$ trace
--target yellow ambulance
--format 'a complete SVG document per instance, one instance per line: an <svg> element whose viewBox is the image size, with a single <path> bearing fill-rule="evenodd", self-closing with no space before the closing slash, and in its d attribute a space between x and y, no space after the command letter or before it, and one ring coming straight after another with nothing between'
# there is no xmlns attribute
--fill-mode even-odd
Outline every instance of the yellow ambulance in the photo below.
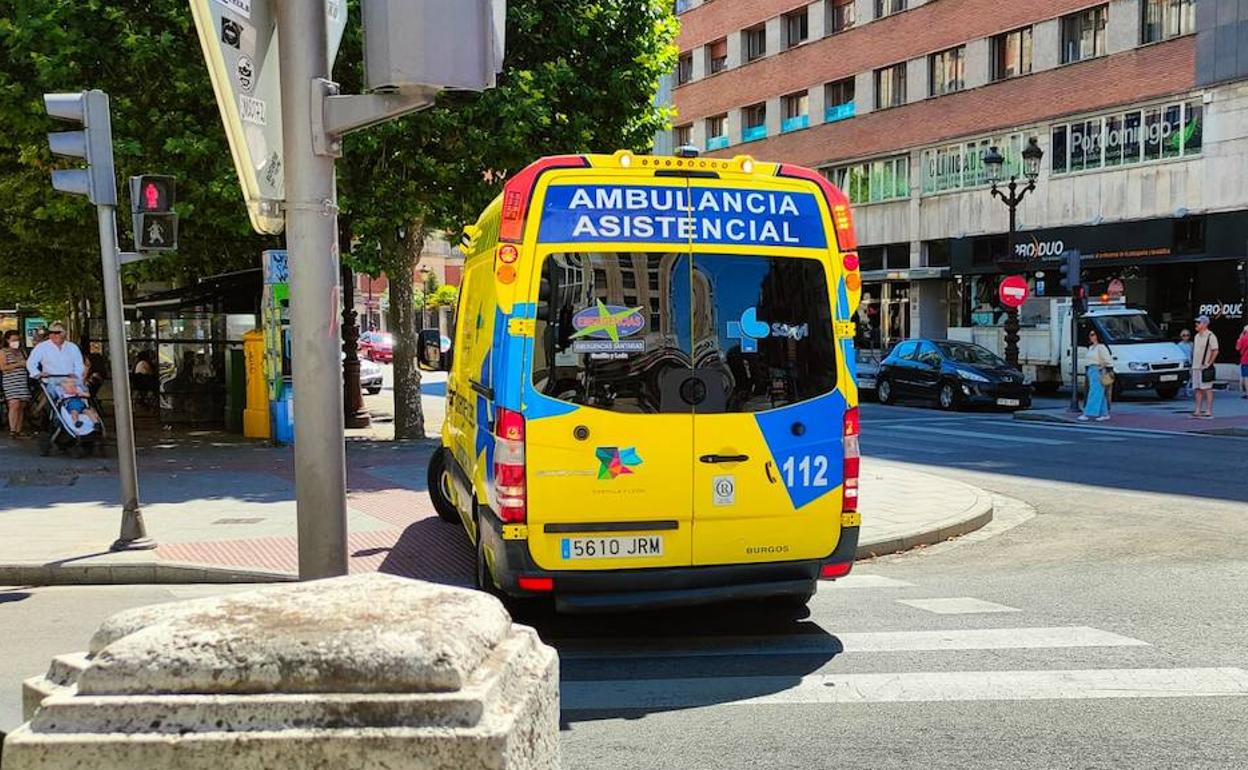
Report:
<svg viewBox="0 0 1248 770"><path fill-rule="evenodd" d="M478 586L512 596L553 595L560 611L603 611L743 599L805 604L820 578L843 577L852 566L858 539L859 425L851 315L858 304L861 285L850 204L841 191L812 169L752 160L637 155L624 152L543 158L516 174L475 224L465 229L466 262L449 357L422 348L423 364L449 366L442 445L429 465L429 492L441 517L462 522L475 548Z"/></svg>

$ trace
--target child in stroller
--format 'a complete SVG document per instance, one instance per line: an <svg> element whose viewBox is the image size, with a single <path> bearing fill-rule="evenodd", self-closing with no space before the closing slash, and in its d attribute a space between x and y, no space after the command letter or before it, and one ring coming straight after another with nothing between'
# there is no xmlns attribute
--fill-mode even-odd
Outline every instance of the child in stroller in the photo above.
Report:
<svg viewBox="0 0 1248 770"><path fill-rule="evenodd" d="M64 449L74 448L80 456L97 447L103 448L100 440L104 433L104 427L98 412L86 392L73 376L49 376L40 380L49 408L48 430L42 438L40 448L41 454L46 456L54 446Z"/></svg>

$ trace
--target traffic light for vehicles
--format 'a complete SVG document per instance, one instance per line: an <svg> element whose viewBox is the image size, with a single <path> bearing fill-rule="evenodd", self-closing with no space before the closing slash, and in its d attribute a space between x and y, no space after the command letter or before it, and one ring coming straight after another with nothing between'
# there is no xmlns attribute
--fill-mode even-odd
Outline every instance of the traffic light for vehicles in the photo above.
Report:
<svg viewBox="0 0 1248 770"><path fill-rule="evenodd" d="M173 250L177 248L177 234L178 216L173 210L176 186L174 177L163 175L142 175L129 178L135 247L137 251L144 252Z"/></svg>
<svg viewBox="0 0 1248 770"><path fill-rule="evenodd" d="M116 192L108 95L99 89L74 93L58 93L44 94L45 109L51 117L83 126L81 130L48 133L49 144L53 155L82 158L87 161L87 168L56 170L52 171L52 184L55 190L86 196L95 205L116 206Z"/></svg>
<svg viewBox="0 0 1248 770"><path fill-rule="evenodd" d="M1073 295L1076 287L1082 285L1081 274L1081 252L1072 250L1064 252L1061 257L1060 272L1062 276L1060 282L1061 287Z"/></svg>

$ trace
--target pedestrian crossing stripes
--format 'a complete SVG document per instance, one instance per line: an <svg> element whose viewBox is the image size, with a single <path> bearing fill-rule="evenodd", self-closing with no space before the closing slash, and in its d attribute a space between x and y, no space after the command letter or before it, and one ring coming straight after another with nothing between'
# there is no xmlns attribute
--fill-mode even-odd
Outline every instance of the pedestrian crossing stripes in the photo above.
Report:
<svg viewBox="0 0 1248 770"><path fill-rule="evenodd" d="M606 657L613 659L642 659L660 657L692 658L932 651L947 651L1149 646L1146 642L1089 627L1058 627L930 630L841 633L834 635L814 634L777 637L733 637L724 641L706 638L665 640L656 643L650 640L619 640L608 649L598 645L591 650L561 645L560 656L566 660Z"/></svg>
<svg viewBox="0 0 1248 770"><path fill-rule="evenodd" d="M561 693L564 711L578 711L689 708L714 705L731 706L969 701L999 701L1126 698L1179 698L1248 695L1248 671L1238 668L1157 668L1026 671L976 671L809 675L796 678L784 676L649 680L565 681Z"/></svg>
<svg viewBox="0 0 1248 770"><path fill-rule="evenodd" d="M765 635L566 639L557 643L564 669L560 700L565 713L600 713L714 707L1108 699L1222 697L1248 697L1248 669L1233 667L1157 667L1171 655L1146 641L1090 626L1030 626L983 628L938 628L820 633L817 626L803 624L799 633ZM891 590L881 596L894 608L898 603L939 614L1025 613L1019 609L971 597L900 598ZM908 589L914 584L872 573L856 573L843 587L857 590ZM989 670L997 660L1028 661L1024 668ZM1105 667L1072 668L1074 661L1100 661ZM1046 654L1059 663L1051 669L1042 667ZM863 593L851 594L862 608ZM824 661L816 668L807 668L810 660ZM615 672L629 672L616 678L601 678ZM1123 667L1128 660L1142 665Z"/></svg>
<svg viewBox="0 0 1248 770"><path fill-rule="evenodd" d="M887 426L887 430L915 433L933 434L974 439L978 441L988 440L1008 443L1029 444L1053 446L1060 446L1071 442L1060 440L1045 438L1017 436L1008 436L996 433L988 433L981 431L975 431L902 424Z"/></svg>

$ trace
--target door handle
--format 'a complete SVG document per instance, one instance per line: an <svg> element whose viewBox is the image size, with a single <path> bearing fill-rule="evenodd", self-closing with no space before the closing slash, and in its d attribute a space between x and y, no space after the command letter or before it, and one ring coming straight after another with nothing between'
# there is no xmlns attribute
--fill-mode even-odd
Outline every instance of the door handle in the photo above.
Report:
<svg viewBox="0 0 1248 770"><path fill-rule="evenodd" d="M776 479L772 475L771 471L772 465L772 461L766 461L765 464L765 472L769 483L776 484Z"/></svg>
<svg viewBox="0 0 1248 770"><path fill-rule="evenodd" d="M703 455L698 459L702 462L710 464L736 462L744 462L749 460L749 456L744 454L730 455L709 454Z"/></svg>

